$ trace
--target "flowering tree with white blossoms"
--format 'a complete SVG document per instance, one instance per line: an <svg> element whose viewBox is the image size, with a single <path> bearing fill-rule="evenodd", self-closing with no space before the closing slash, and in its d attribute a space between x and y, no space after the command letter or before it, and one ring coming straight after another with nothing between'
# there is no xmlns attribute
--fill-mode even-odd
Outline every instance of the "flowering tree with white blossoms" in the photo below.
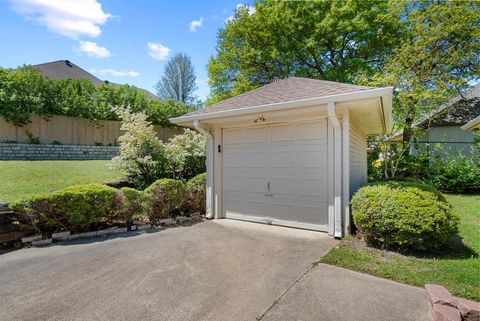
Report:
<svg viewBox="0 0 480 321"><path fill-rule="evenodd" d="M172 173L173 177L178 179L187 180L206 171L206 137L193 130L186 129L183 134L177 135L169 140L169 141L165 146L166 156L168 160L168 170Z"/></svg>
<svg viewBox="0 0 480 321"><path fill-rule="evenodd" d="M120 154L112 159L110 167L123 170L126 172L127 179L139 187L146 187L158 178L165 177L167 165L167 160L165 150L165 146L157 136L152 123L147 120L147 116L144 112L133 113L128 109L116 109L118 115L122 120L121 130L126 131L123 135L119 137L120 149Z"/></svg>

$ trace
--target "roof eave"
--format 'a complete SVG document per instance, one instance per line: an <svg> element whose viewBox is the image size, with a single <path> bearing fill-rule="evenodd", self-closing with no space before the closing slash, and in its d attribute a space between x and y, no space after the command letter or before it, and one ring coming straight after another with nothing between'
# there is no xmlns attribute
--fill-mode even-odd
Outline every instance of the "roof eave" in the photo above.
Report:
<svg viewBox="0 0 480 321"><path fill-rule="evenodd" d="M480 130L480 116L478 116L461 127L462 130L467 130L471 131L476 130Z"/></svg>
<svg viewBox="0 0 480 321"><path fill-rule="evenodd" d="M329 102L341 102L359 99L373 98L378 97L382 99L382 107L383 111L384 127L387 131L391 130L392 96L393 87L382 87L362 91L311 98L285 102L275 103L229 110L205 113L188 116L189 115L168 119L173 123L179 125L185 125L196 120L204 120L236 116L245 115L254 113L288 109L292 108L312 106L311 105L325 104Z"/></svg>

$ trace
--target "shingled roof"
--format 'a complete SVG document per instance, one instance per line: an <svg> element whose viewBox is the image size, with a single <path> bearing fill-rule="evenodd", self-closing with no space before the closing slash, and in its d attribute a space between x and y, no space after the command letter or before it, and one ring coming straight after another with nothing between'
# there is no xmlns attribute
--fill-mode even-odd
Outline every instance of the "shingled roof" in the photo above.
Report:
<svg viewBox="0 0 480 321"><path fill-rule="evenodd" d="M422 128L436 127L441 126L448 126L463 125L480 115L480 85L479 83L463 95L455 97L447 103L441 106L432 112L425 118L416 125Z"/></svg>
<svg viewBox="0 0 480 321"><path fill-rule="evenodd" d="M103 84L109 84L113 86L120 86L120 84L115 83L108 81L100 79L68 60L59 60L55 61L31 66L40 70L42 75L48 78L60 80L67 79L84 79L89 80L96 86ZM147 90L142 88L136 88L147 95L151 99L158 99L160 98Z"/></svg>
<svg viewBox="0 0 480 321"><path fill-rule="evenodd" d="M331 96L341 94L357 92L373 89L375 87L360 86L328 81L296 77L290 77L282 80L278 80L251 91L245 93L217 103L205 108L189 113L185 117L210 113L215 112L226 111L244 108L261 106L279 103Z"/></svg>
<svg viewBox="0 0 480 321"><path fill-rule="evenodd" d="M90 73L81 68L68 60L60 60L51 62L35 65L32 67L39 69L43 76L53 79L61 80L66 79L86 79L91 81L96 86L104 83L104 82Z"/></svg>

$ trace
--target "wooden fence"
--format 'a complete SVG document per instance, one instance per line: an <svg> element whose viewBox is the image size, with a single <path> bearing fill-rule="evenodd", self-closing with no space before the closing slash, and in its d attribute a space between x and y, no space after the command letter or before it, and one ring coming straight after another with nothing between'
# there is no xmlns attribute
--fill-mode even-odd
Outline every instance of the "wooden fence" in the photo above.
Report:
<svg viewBox="0 0 480 321"><path fill-rule="evenodd" d="M0 117L0 142L9 142L28 143L29 141L27 131L39 138L41 143L52 143L56 141L62 144L83 145L91 145L100 144L107 145L116 143L121 133L120 129L121 125L121 121L99 121L98 124L93 124L86 119L77 118L65 116L54 116L47 121L39 116L33 116L30 123L21 127L12 125ZM165 142L170 138L183 132L181 128L166 128L156 125L155 129L159 138Z"/></svg>

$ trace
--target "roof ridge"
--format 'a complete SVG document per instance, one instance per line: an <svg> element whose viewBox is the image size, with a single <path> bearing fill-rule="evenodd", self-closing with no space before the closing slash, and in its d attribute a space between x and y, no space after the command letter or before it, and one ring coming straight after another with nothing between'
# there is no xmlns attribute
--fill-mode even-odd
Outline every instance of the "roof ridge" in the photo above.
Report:
<svg viewBox="0 0 480 321"><path fill-rule="evenodd" d="M232 99L236 99L246 95L248 94L249 95L262 89L276 85L280 83L285 82L291 79L297 79L304 80L321 82L326 83L338 85L338 84L342 85L358 87L365 88L375 88L375 87L359 85L347 84L339 82L328 80L324 80L312 78L293 76L289 76L289 77L276 80L251 90L223 100L217 102L209 106L205 107L206 108L210 108L220 103L225 103L231 101Z"/></svg>
<svg viewBox="0 0 480 321"><path fill-rule="evenodd" d="M33 67L37 66L50 64L62 62L64 62L67 60L61 59L59 60L57 60L43 63L35 64L30 65Z"/></svg>
<svg viewBox="0 0 480 321"><path fill-rule="evenodd" d="M218 104L221 103L227 102L235 98L241 97L246 95L257 91L273 84L283 81L287 80L289 78L285 78L272 82L262 85L261 86L243 93L233 96L223 100L217 102L209 106L204 107L206 108L209 108Z"/></svg>
<svg viewBox="0 0 480 321"><path fill-rule="evenodd" d="M314 78L302 77L295 76L291 76L285 79L286 80L292 78L300 79L305 80L309 80L323 82L325 83L338 84L350 86L365 87L372 88L376 88L374 87L365 85L361 85L346 83L330 80L318 79Z"/></svg>

